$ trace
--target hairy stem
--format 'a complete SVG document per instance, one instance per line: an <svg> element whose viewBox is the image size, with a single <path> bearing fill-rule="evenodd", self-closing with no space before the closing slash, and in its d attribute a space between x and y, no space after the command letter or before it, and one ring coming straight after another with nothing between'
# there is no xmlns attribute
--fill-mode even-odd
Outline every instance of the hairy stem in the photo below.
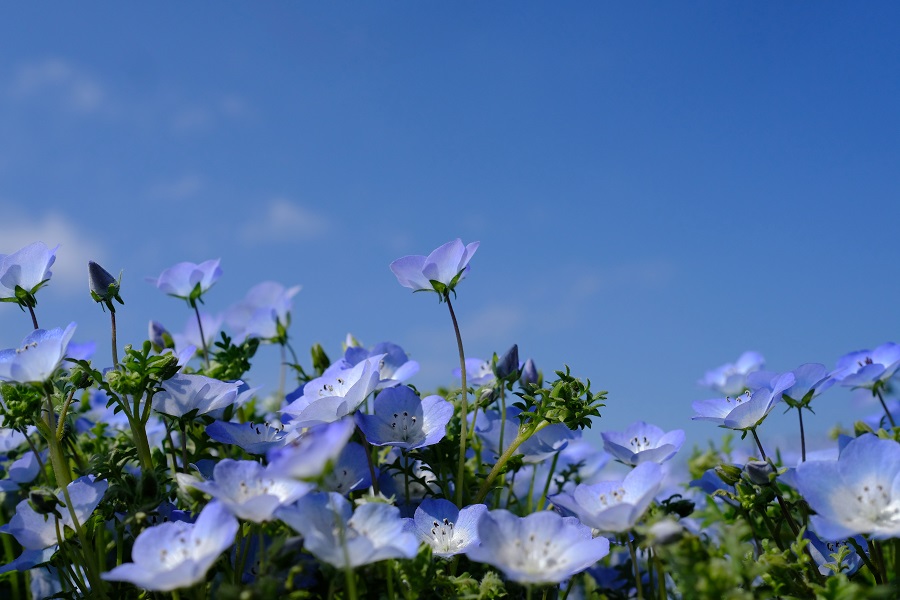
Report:
<svg viewBox="0 0 900 600"><path fill-rule="evenodd" d="M460 443L456 490L456 504L460 507L464 506L463 502L465 485L465 465L467 445L467 379L464 350L458 323L448 294L445 298L450 313L457 340L461 373L461 395L460 410L461 414L459 439Z"/></svg>

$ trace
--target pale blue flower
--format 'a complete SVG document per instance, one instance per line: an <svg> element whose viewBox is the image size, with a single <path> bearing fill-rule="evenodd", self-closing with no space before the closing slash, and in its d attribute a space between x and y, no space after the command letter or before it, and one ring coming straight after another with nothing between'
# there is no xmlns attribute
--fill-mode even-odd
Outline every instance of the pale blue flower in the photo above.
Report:
<svg viewBox="0 0 900 600"><path fill-rule="evenodd" d="M478 248L480 242L474 242L464 246L460 239L456 239L434 250L429 256L413 255L400 258L391 263L390 267L401 285L417 291L424 290L437 292L443 295L453 290L458 282L464 278L469 269L468 263Z"/></svg>
<svg viewBox="0 0 900 600"><path fill-rule="evenodd" d="M379 355L364 360L352 368L340 371L335 374L320 377L312 380L303 387L303 394L280 411L291 416L293 424L298 427L306 427L323 423L330 423L354 412L376 388L380 380L379 365L383 356Z"/></svg>
<svg viewBox="0 0 900 600"><path fill-rule="evenodd" d="M482 516L477 526L481 544L468 550L467 555L473 561L490 564L500 569L508 579L524 584L542 584L559 583L587 569L609 553L609 541L603 537L593 538L591 529L572 517L563 517L551 511L541 511L521 518L506 510L493 510Z"/></svg>
<svg viewBox="0 0 900 600"><path fill-rule="evenodd" d="M660 465L654 462L644 462L628 473L623 480L606 481L591 485L579 484L572 493L563 493L549 497L552 503L577 515L582 522L589 526L605 532L619 533L631 530L642 516L653 500L662 483L664 474Z"/></svg>
<svg viewBox="0 0 900 600"><path fill-rule="evenodd" d="M232 545L239 526L238 522L221 503L214 501L206 506L193 524L180 521L163 523L146 529L136 537L131 553L133 562L120 565L101 575L104 580L129 582L146 590L164 592L191 586L205 579L206 574L222 553Z"/></svg>
<svg viewBox="0 0 900 600"><path fill-rule="evenodd" d="M212 348L214 343L218 337L224 320L222 315L208 313L204 311L200 311L200 322L202 323L203 335L201 339L200 328L196 316L191 316L186 320L184 328L181 333L175 333L171 334L175 347L175 353L183 353L188 347L193 346L196 353L196 348Z"/></svg>
<svg viewBox="0 0 900 600"><path fill-rule="evenodd" d="M839 572L851 577L862 566L863 561L853 546L842 540L825 542L812 532L806 530L802 536L810 542L808 546L810 555L817 565L819 573L828 577ZM835 558L845 546L850 551L839 565ZM853 539L860 547L865 548L867 544L863 537L858 536Z"/></svg>
<svg viewBox="0 0 900 600"><path fill-rule="evenodd" d="M243 381L224 382L201 375L186 374L179 374L161 383L163 390L154 395L152 401L152 408L161 413L176 417L182 417L195 410L197 415L203 414L232 405L236 400Z"/></svg>
<svg viewBox="0 0 900 600"><path fill-rule="evenodd" d="M265 281L250 289L243 300L229 308L225 314L225 321L233 332L234 343L240 343L248 338L257 338L268 340L276 338L280 335L279 326L286 329L290 320L290 313L293 307L292 299L300 290L302 286L296 286L286 289L282 284L272 281Z"/></svg>
<svg viewBox="0 0 900 600"><path fill-rule="evenodd" d="M56 259L55 254L58 249L59 245L51 249L42 242L35 242L9 255L0 254L0 298L23 302L19 297L24 292L27 296L26 305L34 306L34 295L42 285L46 283L52 276L50 269ZM17 292L18 287L23 292Z"/></svg>
<svg viewBox="0 0 900 600"><path fill-rule="evenodd" d="M343 362L347 368L351 368L364 360L377 356L382 356L379 366L379 376L380 380L377 389L381 389L397 385L407 380L419 371L419 362L409 359L407 354L399 345L389 342L382 342L369 349L356 345L348 346L343 357Z"/></svg>
<svg viewBox="0 0 900 600"><path fill-rule="evenodd" d="M19 348L0 351L0 380L11 381L19 383L38 383L46 381L51 378L61 364L66 354L69 343L76 329L76 325L73 321L65 329L57 328L49 330L36 329L25 338Z"/></svg>
<svg viewBox="0 0 900 600"><path fill-rule="evenodd" d="M274 476L301 479L314 479L319 477L337 460L356 428L352 418L346 418L312 427L285 446L268 451L269 470Z"/></svg>
<svg viewBox="0 0 900 600"><path fill-rule="evenodd" d="M384 390L374 399L374 415L359 413L355 415L356 422L370 444L378 446L388 445L406 449L419 448L435 444L445 437L447 426L454 412L453 405L437 395L433 395L421 398L410 388L405 385Z"/></svg>
<svg viewBox="0 0 900 600"><path fill-rule="evenodd" d="M31 482L36 478L47 459L47 450L40 453L40 462L34 452L26 452L7 467L7 477L0 482L0 491L7 493L18 491L23 485Z"/></svg>
<svg viewBox="0 0 900 600"><path fill-rule="evenodd" d="M698 381L699 385L712 389L724 395L733 396L741 394L745 390L747 374L764 368L765 361L762 355L756 352L749 351L742 354L735 363L727 363L707 372L702 379Z"/></svg>
<svg viewBox="0 0 900 600"><path fill-rule="evenodd" d="M313 485L279 476L269 469L254 461L224 459L215 464L212 481L189 480L183 482L208 494L221 502L233 514L238 518L258 523L274 519L273 514L278 508L292 503L313 489Z"/></svg>
<svg viewBox="0 0 900 600"><path fill-rule="evenodd" d="M885 382L892 378L900 367L900 345L888 342L872 350L863 350L849 353L840 358L831 376L843 386L871 388L880 382Z"/></svg>
<svg viewBox="0 0 900 600"><path fill-rule="evenodd" d="M502 412L494 410L487 410L477 415L475 423L475 433L480 437L491 456L498 457L506 450L516 437L521 426L520 416L522 410L511 405L506 411L506 419L502 421ZM571 430L562 423L554 423L535 433L517 448L515 452L523 455L523 461L527 463L536 463L547 459L557 452L565 448L569 441L578 437L580 433ZM500 445L501 433L503 441L502 449Z"/></svg>
<svg viewBox="0 0 900 600"><path fill-rule="evenodd" d="M405 530L404 522L397 507L379 503L366 503L353 511L349 501L341 495L332 492L306 495L292 506L279 509L277 516L288 525L303 535L305 549L321 560L337 568L356 567L392 558L411 559L417 554L418 542L414 534Z"/></svg>
<svg viewBox="0 0 900 600"><path fill-rule="evenodd" d="M467 358L465 361L467 380L467 385L480 386L490 385L496 380L496 376L492 368L491 363L479 358ZM452 372L456 378L461 378L461 368L457 367Z"/></svg>
<svg viewBox="0 0 900 600"><path fill-rule="evenodd" d="M323 491L335 492L346 495L355 490L367 488L372 485L372 479L368 461L366 448L355 442L349 442L341 452L331 471L325 475L320 486Z"/></svg>
<svg viewBox="0 0 900 600"><path fill-rule="evenodd" d="M487 511L487 507L483 504L470 505L460 510L451 502L445 499L428 498L424 500L416 510L413 522L415 526L414 530L420 542L431 547L433 554L445 558L464 553L480 543L478 532L478 522Z"/></svg>
<svg viewBox="0 0 900 600"><path fill-rule="evenodd" d="M236 445L251 454L265 454L272 449L284 446L288 433L282 428L277 428L268 424L246 423L237 423L221 421L216 421L206 427L206 432L209 437L217 442Z"/></svg>
<svg viewBox="0 0 900 600"><path fill-rule="evenodd" d="M716 423L721 427L737 430L744 430L757 427L778 402L782 400L782 394L784 390L790 388L795 383L794 374L789 372L776 377L769 383L769 387L760 387L752 392L748 391L735 398L728 397L693 402L692 407L697 414L691 419L710 421Z"/></svg>
<svg viewBox="0 0 900 600"><path fill-rule="evenodd" d="M158 278L148 278L149 282L165 293L189 301L193 307L199 298L218 280L222 273L220 266L220 259L214 259L198 264L187 262L181 262L163 271Z"/></svg>
<svg viewBox="0 0 900 600"><path fill-rule="evenodd" d="M866 533L876 539L900 537L900 444L892 440L881 439L872 434L865 434L849 442L836 461L806 461L797 467L795 477L797 489L817 514L811 517L812 528L824 541L835 541Z"/></svg>
<svg viewBox="0 0 900 600"><path fill-rule="evenodd" d="M22 547L29 550L37 550L47 548L58 543L57 526L61 532L65 526L74 530L73 521L62 491L56 495L61 505L57 507L60 516L39 514L33 509L27 500L21 501L16 507L16 512L7 524L0 527L0 533L12 534ZM93 475L87 475L74 480L66 487L79 523L85 523L102 499L108 487L106 480L96 480Z"/></svg>
<svg viewBox="0 0 900 600"><path fill-rule="evenodd" d="M676 454L683 444L685 437L683 429L666 432L652 424L648 424L643 421L637 421L631 425L623 432L605 432L601 434L604 441L604 449L616 459L627 465L635 466L646 461L661 463L670 459Z"/></svg>

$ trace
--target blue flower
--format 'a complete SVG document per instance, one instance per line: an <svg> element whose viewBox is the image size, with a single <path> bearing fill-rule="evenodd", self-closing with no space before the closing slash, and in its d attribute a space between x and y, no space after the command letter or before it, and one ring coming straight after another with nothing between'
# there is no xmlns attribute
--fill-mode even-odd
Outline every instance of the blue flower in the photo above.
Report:
<svg viewBox="0 0 900 600"><path fill-rule="evenodd" d="M592 538L591 529L572 517L563 517L553 512L545 511L519 517L505 510L493 510L481 517L478 524L478 533L482 544L468 550L467 557L474 561L490 564L498 568L511 580L525 584L538 584L559 583L588 568L609 553L609 541L604 537Z"/></svg>
<svg viewBox="0 0 900 600"><path fill-rule="evenodd" d="M604 449L616 459L627 465L635 466L646 461L661 463L666 461L673 457L683 444L685 436L683 430L674 430L667 433L657 426L640 421L631 424L624 432L606 432L601 434L604 441Z"/></svg>
<svg viewBox="0 0 900 600"><path fill-rule="evenodd" d="M203 294L209 290L222 274L220 266L220 259L214 259L198 264L187 262L181 262L163 271L157 279L148 278L149 282L165 293L172 296L187 300L193 307Z"/></svg>
<svg viewBox="0 0 900 600"><path fill-rule="evenodd" d="M216 421L206 427L206 432L209 437L217 442L236 445L251 454L264 454L273 449L284 445L287 434L284 429L271 426L267 424L243 423L237 423L221 421Z"/></svg>
<svg viewBox="0 0 900 600"><path fill-rule="evenodd" d="M849 442L836 461L806 461L797 467L795 477L797 489L817 514L811 517L811 525L820 538L826 541L835 541L862 534L869 534L872 538L885 539L900 536L900 444L892 440L881 439L871 434L865 434Z"/></svg>
<svg viewBox="0 0 900 600"><path fill-rule="evenodd" d="M273 476L301 479L312 479L320 477L330 465L337 460L355 429L354 421L348 417L334 422L312 427L284 447L270 450L267 455L270 471Z"/></svg>
<svg viewBox="0 0 900 600"><path fill-rule="evenodd" d="M443 295L453 291L458 282L464 278L469 269L468 263L478 248L480 242L474 242L464 246L460 239L456 239L434 250L429 256L413 255L400 258L391 263L390 267L401 285L417 291L423 290L436 292Z"/></svg>
<svg viewBox="0 0 900 600"><path fill-rule="evenodd" d="M849 353L838 360L837 365L831 376L843 386L871 388L880 382L887 382L900 368L900 345L893 343L886 343L872 350L863 350Z"/></svg>
<svg viewBox="0 0 900 600"><path fill-rule="evenodd" d="M634 527L649 506L660 487L663 477L662 467L654 462L644 462L629 472L623 480L606 481L591 485L579 484L571 494L567 492L549 497L552 503L577 515L582 522L601 531L619 533L627 531Z"/></svg>
<svg viewBox="0 0 900 600"><path fill-rule="evenodd" d="M286 330L290 321L290 313L293 307L292 299L300 290L302 286L295 286L287 289L279 283L272 281L265 281L250 289L243 300L226 311L225 320L234 333L233 338L236 344L248 338L258 338L266 340L277 339L281 334L279 327Z"/></svg>
<svg viewBox="0 0 900 600"><path fill-rule="evenodd" d="M691 419L710 421L716 423L721 427L737 430L745 430L758 426L781 399L784 391L795 384L794 374L789 372L778 376L770 381L767 387L760 387L752 392L748 391L735 398L728 397L693 402L692 407L697 414Z"/></svg>
<svg viewBox="0 0 900 600"><path fill-rule="evenodd" d="M239 526L238 522L221 503L213 501L206 506L193 524L180 521L163 523L146 529L136 537L132 550L132 562L120 565L101 575L104 580L129 582L146 590L163 592L191 586L203 580L207 572L223 552L232 545Z"/></svg>
<svg viewBox="0 0 900 600"><path fill-rule="evenodd" d="M52 274L50 268L55 261L55 254L59 246L49 249L43 242L35 242L9 255L0 254L0 299L16 302L24 306L35 306L34 294L51 278Z"/></svg>
<svg viewBox="0 0 900 600"><path fill-rule="evenodd" d="M203 311L199 311L203 332L203 337L201 338L199 325L196 316L191 316L186 320L184 328L181 333L175 333L171 334L175 348L175 352L180 354L192 346L196 349L206 347L211 349L219 334L224 320L221 315L216 315Z"/></svg>
<svg viewBox="0 0 900 600"><path fill-rule="evenodd" d="M843 540L835 542L827 542L822 540L812 532L806 531L802 536L809 541L809 549L810 555L816 563L821 574L828 576L838 573L843 573L848 576L852 576L863 564L862 559L853 547ZM847 554L839 564L835 558L845 546L848 550ZM858 535L854 541L861 547L866 547L866 540Z"/></svg>
<svg viewBox="0 0 900 600"><path fill-rule="evenodd" d="M413 390L406 386L400 386L387 389L378 394L374 401L374 415L359 413L355 415L357 424L370 444L378 446L389 445L405 449L419 448L435 444L445 437L447 426L454 412L453 405L435 394L421 399Z"/></svg>
<svg viewBox="0 0 900 600"><path fill-rule="evenodd" d="M501 411L487 410L478 415L475 422L475 432L484 443L485 448L495 457L499 457L509 446L517 436L521 424L519 417L522 411L518 407L509 406L506 411L506 420L502 420ZM545 427L533 435L516 449L516 454L522 454L525 463L536 463L547 459L557 452L565 448L569 441L578 437L580 433L571 430L562 423L555 423ZM503 448L500 447L500 440L502 434Z"/></svg>
<svg viewBox="0 0 900 600"><path fill-rule="evenodd" d="M491 366L490 362L477 358L467 358L465 361L467 377L467 385L484 386L492 384L496 380L496 376ZM461 369L457 367L452 372L455 377L461 378Z"/></svg>
<svg viewBox="0 0 900 600"><path fill-rule="evenodd" d="M481 542L478 533L478 523L481 517L487 513L487 507L483 504L470 505L460 510L451 502L445 499L428 498L416 509L413 521L415 526L414 530L420 542L431 547L433 554L445 558L464 553Z"/></svg>
<svg viewBox="0 0 900 600"><path fill-rule="evenodd" d="M221 502L233 514L238 518L258 523L274 519L273 513L282 506L292 503L313 489L313 485L281 477L254 461L241 461L229 459L223 459L214 466L213 481L203 481L182 479L181 482L203 491Z"/></svg>
<svg viewBox="0 0 900 600"><path fill-rule="evenodd" d="M419 369L419 362L409 359L407 354L399 345L389 342L382 342L367 350L360 346L348 346L343 358L347 368L351 368L364 360L377 356L383 357L379 365L379 375L380 379L377 389L399 385L417 373Z"/></svg>
<svg viewBox="0 0 900 600"><path fill-rule="evenodd" d="M698 384L728 396L734 396L742 393L746 386L746 378L749 373L762 369L765 363L764 359L760 353L749 351L742 354L735 363L727 363L707 372Z"/></svg>
<svg viewBox="0 0 900 600"><path fill-rule="evenodd" d="M16 506L16 513L7 524L0 527L0 533L12 534L22 547L28 550L40 550L58 544L57 527L61 530L66 527L74 528L69 508L65 506L64 494L60 491L56 496L62 506L57 507L60 516L38 514L25 499ZM85 475L71 482L67 487L74 511L80 524L85 523L102 499L108 487L106 480L96 480L93 475Z"/></svg>
<svg viewBox="0 0 900 600"><path fill-rule="evenodd" d="M366 451L359 443L349 442L341 452L331 472L325 475L321 483L321 489L346 495L355 490L366 488L373 484Z"/></svg>
<svg viewBox="0 0 900 600"><path fill-rule="evenodd" d="M292 416L292 422L298 427L306 427L323 423L330 423L354 412L376 388L380 380L379 367L383 355L378 355L364 360L352 368L338 371L312 380L303 387L303 394L280 411Z"/></svg>
<svg viewBox="0 0 900 600"><path fill-rule="evenodd" d="M305 548L319 559L337 568L355 567L393 558L413 558L417 553L418 541L411 532L406 531L399 511L395 506L379 503L365 503L353 512L349 501L341 495L334 492L311 494L300 499L295 505L279 509L277 516L288 525L303 535Z"/></svg>
<svg viewBox="0 0 900 600"><path fill-rule="evenodd" d="M201 375L186 374L178 374L162 383L163 390L154 395L152 401L152 408L161 413L176 417L182 417L194 411L196 415L204 414L233 404L238 397L239 389L243 382L224 382Z"/></svg>
<svg viewBox="0 0 900 600"><path fill-rule="evenodd" d="M0 351L0 380L11 381L20 383L43 382L52 377L66 355L69 343L76 329L76 325L73 321L65 329L57 328L49 330L36 329L24 339L20 348Z"/></svg>
<svg viewBox="0 0 900 600"><path fill-rule="evenodd" d="M796 402L809 401L828 389L835 383L835 379L828 373L824 365L817 363L808 363L800 366L792 371L796 382L782 393L786 397Z"/></svg>

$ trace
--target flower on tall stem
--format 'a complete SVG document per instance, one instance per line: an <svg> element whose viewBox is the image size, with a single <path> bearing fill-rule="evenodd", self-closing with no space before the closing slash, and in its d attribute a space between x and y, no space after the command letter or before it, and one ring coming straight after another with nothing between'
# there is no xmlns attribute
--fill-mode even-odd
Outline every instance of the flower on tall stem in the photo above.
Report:
<svg viewBox="0 0 900 600"><path fill-rule="evenodd" d="M33 309L36 304L36 299L35 295L40 288L48 282L52 275L50 268L55 261L55 255L59 245L51 249L42 242L35 242L9 255L0 254L0 301L18 303L23 309L28 308L32 317L34 328L39 329Z"/></svg>
<svg viewBox="0 0 900 600"><path fill-rule="evenodd" d="M117 329L114 300L123 305L125 304L120 295L121 275L116 279L96 262L90 260L88 264L89 278L89 286L91 297L102 306L109 309L111 320L111 342L113 366L118 367L117 344Z"/></svg>
<svg viewBox="0 0 900 600"><path fill-rule="evenodd" d="M76 325L73 321L65 329L57 328L49 330L37 329L25 337L20 348L0 350L0 380L21 383L41 383L50 379L59 367L66 355L69 343L75 332Z"/></svg>

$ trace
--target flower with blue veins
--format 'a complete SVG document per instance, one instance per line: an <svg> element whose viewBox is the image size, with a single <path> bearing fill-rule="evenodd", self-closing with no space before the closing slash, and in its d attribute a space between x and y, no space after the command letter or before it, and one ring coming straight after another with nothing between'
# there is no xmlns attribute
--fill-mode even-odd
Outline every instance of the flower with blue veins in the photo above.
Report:
<svg viewBox="0 0 900 600"><path fill-rule="evenodd" d="M50 268L54 263L59 245L51 249L42 242L35 242L9 255L0 254L0 301L15 302L24 307L34 307L36 303L35 295L40 288L49 281L52 275Z"/></svg>
<svg viewBox="0 0 900 600"><path fill-rule="evenodd" d="M483 514L478 523L478 535L482 543L468 550L467 555L470 560L492 565L500 569L509 580L524 584L557 584L585 570L609 554L609 541L603 537L592 538L591 529L572 517L564 517L552 511L543 511L520 517L506 510L499 509Z"/></svg>
<svg viewBox="0 0 900 600"><path fill-rule="evenodd" d="M470 268L468 264L479 246L479 241L464 245L459 238L437 248L429 256L414 255L406 256L392 262L390 266L400 284L415 291L433 291L444 297L454 290L460 280L464 278Z"/></svg>
<svg viewBox="0 0 900 600"><path fill-rule="evenodd" d="M738 395L744 392L746 385L746 380L749 373L760 370L764 367L765 361L762 355L753 351L747 351L741 355L735 363L727 363L707 372L698 382L702 387L706 387L725 395L730 396Z"/></svg>
<svg viewBox="0 0 900 600"><path fill-rule="evenodd" d="M41 383L51 378L59 367L66 355L69 343L75 332L76 325L73 321L65 329L55 328L50 330L36 329L23 339L22 347L0 351L0 380L21 383Z"/></svg>
<svg viewBox="0 0 900 600"><path fill-rule="evenodd" d="M676 454L683 444L685 437L683 430L676 430L665 432L657 426L639 420L631 425L623 432L601 432L605 450L614 458L627 465L635 466L643 462L649 461L661 463L670 459Z"/></svg>
<svg viewBox="0 0 900 600"><path fill-rule="evenodd" d="M478 522L488 510L484 504L469 505L461 509L448 500L440 498L428 498L423 501L416 510L413 519L414 531L420 542L430 547L434 556L445 558L464 553L481 542L478 533Z"/></svg>
<svg viewBox="0 0 900 600"><path fill-rule="evenodd" d="M181 262L163 271L158 278L148 278L147 280L166 294L188 301L192 308L196 306L197 301L201 299L202 295L214 285L221 275L220 259L214 259L198 264L190 262Z"/></svg>
<svg viewBox="0 0 900 600"><path fill-rule="evenodd" d="M810 517L812 528L823 541L837 541L865 533L874 539L886 539L900 536L900 444L892 440L881 439L872 434L865 434L847 443L837 460L825 461L808 460L797 467L794 477L797 489L816 514Z"/></svg>
<svg viewBox="0 0 900 600"><path fill-rule="evenodd" d="M765 418L778 402L782 400L783 391L794 385L795 379L793 373L789 372L774 377L765 387L759 387L753 391L747 391L736 397L718 398L693 402L692 407L697 414L691 419L708 421L716 423L721 427L736 430L747 430L757 427Z"/></svg>
<svg viewBox="0 0 900 600"><path fill-rule="evenodd" d="M350 502L340 494L331 492L311 494L303 497L293 505L279 509L276 516L303 536L305 549L321 560L337 568L356 567L389 559L411 559L417 554L418 541L415 535L408 531L397 507L377 502L363 504L353 511Z"/></svg>
<svg viewBox="0 0 900 600"><path fill-rule="evenodd" d="M233 544L240 523L220 502L212 501L201 511L195 523L189 523L181 521L167 522L145 529L136 537L131 553L133 562L122 564L103 574L102 578L109 581L125 581L148 591L163 592L189 587L205 579L207 572L218 559L221 554Z"/></svg>
<svg viewBox="0 0 900 600"><path fill-rule="evenodd" d="M221 421L216 421L206 427L206 434L212 439L218 442L238 446L248 453L262 455L273 449L285 445L288 433L282 428L274 427L266 423L261 424L252 422L240 423Z"/></svg>
<svg viewBox="0 0 900 600"><path fill-rule="evenodd" d="M191 374L178 374L162 383L162 390L154 395L152 401L152 408L158 412L175 417L182 417L195 411L195 415L205 414L235 403L243 382L225 382L204 376Z"/></svg>
<svg viewBox="0 0 900 600"><path fill-rule="evenodd" d="M435 394L421 399L411 388L404 386L387 388L374 398L374 415L359 413L355 415L356 423L370 444L377 446L389 445L408 450L433 445L445 437L447 425L452 417L454 410L453 405Z"/></svg>
<svg viewBox="0 0 900 600"><path fill-rule="evenodd" d="M419 363L414 360L410 360L407 354L399 345L389 342L381 342L369 349L356 345L348 345L343 358L346 368L351 368L362 361L379 355L383 357L379 366L379 374L380 380L376 389L381 389L398 385L407 380L419 371Z"/></svg>
<svg viewBox="0 0 900 600"><path fill-rule="evenodd" d="M323 475L329 467L333 465L343 451L355 429L353 418L344 418L334 422L318 425L310 428L285 446L271 450L267 454L270 472L273 476L300 479L314 479Z"/></svg>

